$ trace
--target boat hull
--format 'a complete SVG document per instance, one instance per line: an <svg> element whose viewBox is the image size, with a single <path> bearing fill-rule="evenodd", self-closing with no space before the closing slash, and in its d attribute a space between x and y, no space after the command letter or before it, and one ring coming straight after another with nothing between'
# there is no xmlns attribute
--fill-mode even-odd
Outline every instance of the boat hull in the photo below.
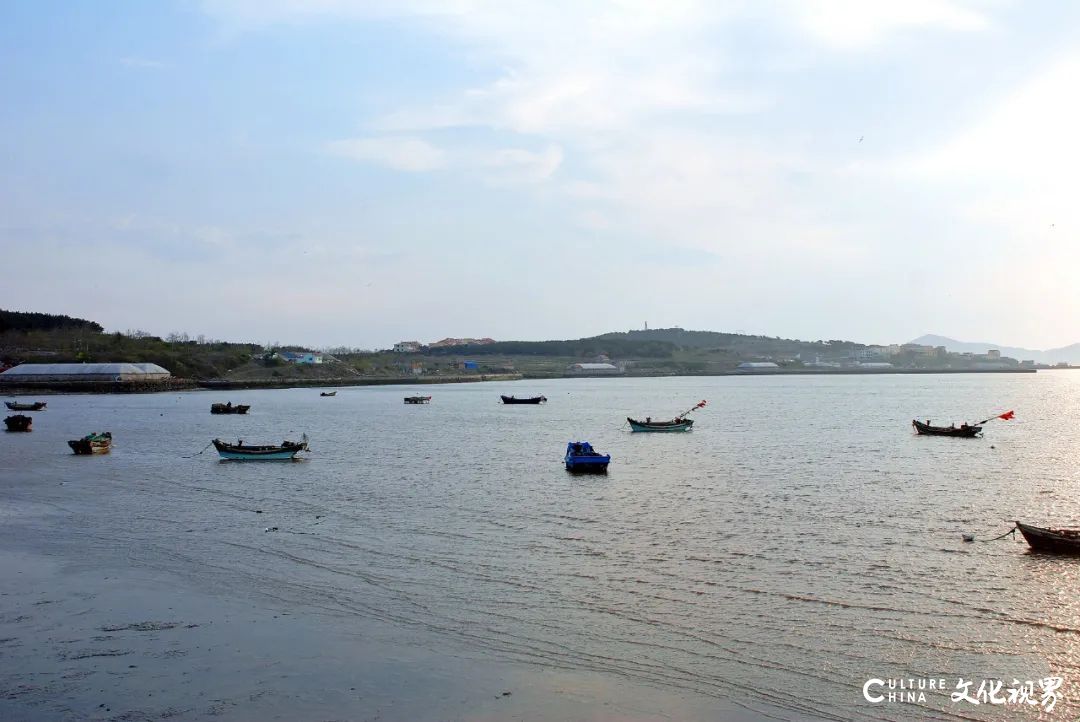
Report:
<svg viewBox="0 0 1080 722"><path fill-rule="evenodd" d="M10 410L15 411L39 411L45 409L48 403L44 402L38 402L26 404L15 402L5 402L6 407Z"/></svg>
<svg viewBox="0 0 1080 722"><path fill-rule="evenodd" d="M220 414L246 414L250 407L250 405L231 405L218 403L211 406L211 414L219 415Z"/></svg>
<svg viewBox="0 0 1080 722"><path fill-rule="evenodd" d="M594 459L584 459L580 457L573 459L565 459L565 470L576 473L606 473L610 460L610 456L606 456Z"/></svg>
<svg viewBox="0 0 1080 722"><path fill-rule="evenodd" d="M404 404L426 404L430 402L432 397L430 396L415 396L411 397L404 397Z"/></svg>
<svg viewBox="0 0 1080 722"><path fill-rule="evenodd" d="M564 463L567 471L578 473L606 473L611 458L610 454L598 454L588 442L568 442L564 459Z"/></svg>
<svg viewBox="0 0 1080 722"><path fill-rule="evenodd" d="M6 431L13 432L30 432L32 429L32 417L19 414L7 417L4 420L6 427Z"/></svg>
<svg viewBox="0 0 1080 722"><path fill-rule="evenodd" d="M289 450L277 452L260 453L256 454L240 452L226 451L218 450L220 458L227 460L265 460L274 461L293 460L299 452L299 450Z"/></svg>
<svg viewBox="0 0 1080 722"><path fill-rule="evenodd" d="M1021 532L1025 539L1033 550L1054 553L1080 555L1080 532L1073 530L1058 530L1036 527L1018 522L1016 522L1016 526Z"/></svg>
<svg viewBox="0 0 1080 722"><path fill-rule="evenodd" d="M293 460L299 452L307 450L307 445L306 441L298 443L287 442L280 446L246 446L239 444L234 445L223 442L217 438L211 442L223 460L249 461L265 460L270 461L282 461Z"/></svg>
<svg viewBox="0 0 1080 722"><path fill-rule="evenodd" d="M913 419L912 424L919 435L924 435L945 436L959 438L974 438L981 433L983 427L979 426L957 427L939 427L931 426Z"/></svg>
<svg viewBox="0 0 1080 722"><path fill-rule="evenodd" d="M627 420L630 425L633 432L681 432L690 430L692 428L694 421L689 419L684 420L680 422L671 421L659 422L649 422L636 420L627 416Z"/></svg>
<svg viewBox="0 0 1080 722"><path fill-rule="evenodd" d="M97 455L110 453L111 447L111 433L107 432L99 434L92 434L80 439L67 441L69 446L75 455Z"/></svg>
<svg viewBox="0 0 1080 722"><path fill-rule="evenodd" d="M546 397L542 396L525 398L517 398L514 396L508 396L502 395L501 398L503 404L531 404L533 405L543 403L547 401Z"/></svg>

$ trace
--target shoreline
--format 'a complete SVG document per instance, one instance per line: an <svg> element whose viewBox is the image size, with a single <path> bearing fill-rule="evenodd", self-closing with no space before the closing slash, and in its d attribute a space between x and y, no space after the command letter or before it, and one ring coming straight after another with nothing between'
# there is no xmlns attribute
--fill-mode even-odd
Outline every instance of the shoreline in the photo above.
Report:
<svg viewBox="0 0 1080 722"><path fill-rule="evenodd" d="M253 379L241 380L217 379L204 380L172 379L167 382L131 384L104 382L25 383L18 386L0 385L0 395L7 396L49 395L75 393L153 393L204 390L239 390L305 388L329 388L355 386L426 385L582 378L662 378L685 377L820 376L840 375L851 376L878 375L1034 374L1043 369L781 369L734 370L718 372L699 372L595 374L576 373L555 375L522 373L508 374L480 374L473 376L434 377L351 377L318 379L296 378Z"/></svg>

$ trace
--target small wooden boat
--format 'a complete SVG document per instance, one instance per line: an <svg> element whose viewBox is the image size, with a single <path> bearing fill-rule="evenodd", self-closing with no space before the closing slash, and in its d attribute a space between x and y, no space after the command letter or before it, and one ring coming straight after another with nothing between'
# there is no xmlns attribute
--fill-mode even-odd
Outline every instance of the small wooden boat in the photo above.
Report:
<svg viewBox="0 0 1080 722"><path fill-rule="evenodd" d="M336 396L337 391L332 391L334 392L321 392L320 395L322 397L331 397Z"/></svg>
<svg viewBox="0 0 1080 722"><path fill-rule="evenodd" d="M1022 534L1033 550L1048 552L1074 554L1080 554L1080 530L1072 529L1061 529L1043 528L1029 525L1016 521L1016 527Z"/></svg>
<svg viewBox="0 0 1080 722"><path fill-rule="evenodd" d="M601 454L594 449L588 441L568 442L564 460L566 469L573 472L606 472L611 458L609 454Z"/></svg>
<svg viewBox="0 0 1080 722"><path fill-rule="evenodd" d="M88 435L80 439L68 441L68 445L76 455L89 455L110 453L112 437L110 432L95 433L88 434Z"/></svg>
<svg viewBox="0 0 1080 722"><path fill-rule="evenodd" d="M5 404L9 410L16 411L37 411L44 410L48 406L46 402L21 403L15 402L5 402Z"/></svg>
<svg viewBox="0 0 1080 722"><path fill-rule="evenodd" d="M430 402L433 396L408 396L404 398L404 404L426 404Z"/></svg>
<svg viewBox="0 0 1080 722"><path fill-rule="evenodd" d="M705 406L707 402L703 400L686 411L670 420L660 421L654 421L649 417L642 421L628 417L626 418L633 432L676 432L687 431L692 428L694 421L688 418L688 414Z"/></svg>
<svg viewBox="0 0 1080 722"><path fill-rule="evenodd" d="M923 423L917 420L913 420L912 424L919 435L930 435L945 436L967 438L973 438L977 435L982 432L983 427L979 425L970 425L965 423L958 427L951 425L948 427L943 427L933 426L927 423Z"/></svg>
<svg viewBox="0 0 1080 722"><path fill-rule="evenodd" d="M545 396L541 396L521 398L511 395L512 396L501 395L502 404L536 404L545 403L547 400Z"/></svg>
<svg viewBox="0 0 1080 722"><path fill-rule="evenodd" d="M30 432L32 429L32 417L20 414L11 416L5 418L6 430L10 432Z"/></svg>
<svg viewBox="0 0 1080 722"><path fill-rule="evenodd" d="M211 414L246 414L250 407L250 405L234 405L230 402L224 403L226 404L218 403L211 404Z"/></svg>
<svg viewBox="0 0 1080 722"><path fill-rule="evenodd" d="M694 421L690 419L685 419L678 417L672 420L664 421L653 421L648 416L645 421L636 420L627 416L627 420L633 432L670 432L687 431L692 428Z"/></svg>
<svg viewBox="0 0 1080 722"><path fill-rule="evenodd" d="M280 446L266 445L245 445L241 439L235 444L230 444L215 438L212 443L222 458L228 460L293 460L299 452L309 449L306 433L300 442L283 441Z"/></svg>

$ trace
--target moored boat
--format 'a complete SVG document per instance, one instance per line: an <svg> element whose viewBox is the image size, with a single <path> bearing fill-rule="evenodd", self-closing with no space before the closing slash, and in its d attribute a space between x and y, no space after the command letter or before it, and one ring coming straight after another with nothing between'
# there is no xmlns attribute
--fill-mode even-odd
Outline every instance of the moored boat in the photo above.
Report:
<svg viewBox="0 0 1080 722"><path fill-rule="evenodd" d="M47 402L40 402L27 403L9 402L5 402L5 404L9 410L16 411L38 411L43 410L47 407Z"/></svg>
<svg viewBox="0 0 1080 722"><path fill-rule="evenodd" d="M234 445L215 438L212 442L222 459L231 460L293 460L299 452L308 450L308 443L306 433L300 442L283 441L281 445L245 445L241 439Z"/></svg>
<svg viewBox="0 0 1080 722"><path fill-rule="evenodd" d="M668 421L652 421L650 417L646 417L645 421L636 420L627 416L627 420L633 432L668 432L687 431L691 429L694 423L691 419L676 418Z"/></svg>
<svg viewBox="0 0 1080 722"><path fill-rule="evenodd" d="M32 430L32 417L20 414L10 416L5 418L6 430L10 432L28 432Z"/></svg>
<svg viewBox="0 0 1080 722"><path fill-rule="evenodd" d="M545 396L518 398L512 395L511 396L501 395L502 404L536 404L545 403L547 400Z"/></svg>
<svg viewBox="0 0 1080 722"><path fill-rule="evenodd" d="M1073 554L1080 554L1080 530L1072 529L1058 529L1038 527L1015 521L1016 526L1029 544L1032 549L1038 551Z"/></svg>
<svg viewBox="0 0 1080 722"><path fill-rule="evenodd" d="M75 455L89 455L110 453L112 437L111 432L94 432L80 439L67 441L69 446Z"/></svg>
<svg viewBox="0 0 1080 722"><path fill-rule="evenodd" d="M924 423L913 419L912 424L919 435L930 435L945 436L965 438L973 438L982 432L983 427L978 425L971 425L964 423L960 426L951 425L947 427L933 426L928 423Z"/></svg>
<svg viewBox="0 0 1080 722"><path fill-rule="evenodd" d="M224 403L226 404L218 403L211 404L211 414L246 414L250 407L250 405L234 405L230 402Z"/></svg>
<svg viewBox="0 0 1080 722"><path fill-rule="evenodd" d="M707 402L703 400L686 411L670 420L660 421L653 421L649 416L643 421L629 417L626 418L633 432L676 432L687 431L692 428L694 421L688 418L688 414L705 406Z"/></svg>
<svg viewBox="0 0 1080 722"><path fill-rule="evenodd" d="M337 391L333 391L331 392L321 392L320 395L322 397L331 397L336 396Z"/></svg>
<svg viewBox="0 0 1080 722"><path fill-rule="evenodd" d="M426 404L430 402L433 396L408 396L404 398L404 404Z"/></svg>
<svg viewBox="0 0 1080 722"><path fill-rule="evenodd" d="M601 454L595 450L589 442L585 441L568 442L564 459L566 470L574 472L606 472L611 458L610 454Z"/></svg>

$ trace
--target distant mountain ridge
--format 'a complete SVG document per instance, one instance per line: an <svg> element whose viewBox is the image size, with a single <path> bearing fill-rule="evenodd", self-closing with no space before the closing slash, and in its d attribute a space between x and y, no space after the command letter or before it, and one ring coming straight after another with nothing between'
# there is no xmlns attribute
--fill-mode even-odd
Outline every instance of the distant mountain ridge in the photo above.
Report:
<svg viewBox="0 0 1080 722"><path fill-rule="evenodd" d="M1080 342L1064 347L1046 350L1036 350L982 342L967 342L932 334L926 334L909 342L915 344L934 346L944 346L949 352L983 354L992 349L999 350L1003 356L1007 356L1020 360L1033 360L1039 363L1053 364L1060 362L1066 362L1070 364L1080 364Z"/></svg>

